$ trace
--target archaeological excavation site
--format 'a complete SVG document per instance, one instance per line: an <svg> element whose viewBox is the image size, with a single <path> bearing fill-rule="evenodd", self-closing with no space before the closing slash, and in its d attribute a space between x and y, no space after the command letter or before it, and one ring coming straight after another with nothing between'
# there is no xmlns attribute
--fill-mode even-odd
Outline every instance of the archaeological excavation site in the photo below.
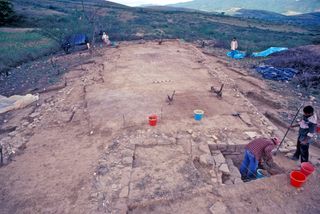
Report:
<svg viewBox="0 0 320 214"><path fill-rule="evenodd" d="M82 63L74 65L59 82L47 88L38 89L37 99L29 105L0 115L0 140L2 147L2 166L0 170L0 213L93 213L138 214L161 213L191 214L286 213L320 213L319 159L320 149L312 145L309 159L315 168L314 172L306 178L304 184L298 188L291 185L290 172L301 169L299 162L290 159L296 148L297 130L291 130L273 157L274 167L265 171L261 177L249 180L243 179L239 170L244 157L246 145L254 139L278 137L281 141L290 123L277 117L282 112L289 112L286 118L291 121L296 110L288 107L294 98L289 96L288 89L279 85L286 83L272 83L251 74L237 62L218 53L212 54L194 44L179 40L165 40L160 44L154 41L121 42L116 48L100 48L90 60L86 59L87 52L82 52ZM79 52L68 55L56 56L57 60L71 61L79 58Z"/></svg>

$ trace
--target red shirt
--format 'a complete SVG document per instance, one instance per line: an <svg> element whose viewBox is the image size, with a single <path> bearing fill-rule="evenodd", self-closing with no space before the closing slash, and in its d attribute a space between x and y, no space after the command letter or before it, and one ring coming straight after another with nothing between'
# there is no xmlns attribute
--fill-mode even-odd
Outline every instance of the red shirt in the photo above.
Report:
<svg viewBox="0 0 320 214"><path fill-rule="evenodd" d="M271 153L274 148L276 148L276 146L272 140L267 138L259 138L250 142L245 148L246 149L250 151L255 157L259 162L263 156L267 162L272 160L272 153Z"/></svg>

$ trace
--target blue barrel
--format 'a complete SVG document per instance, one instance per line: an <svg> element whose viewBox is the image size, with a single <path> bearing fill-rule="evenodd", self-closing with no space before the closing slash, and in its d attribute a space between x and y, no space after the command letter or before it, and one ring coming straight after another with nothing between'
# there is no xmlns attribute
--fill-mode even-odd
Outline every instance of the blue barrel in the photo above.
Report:
<svg viewBox="0 0 320 214"><path fill-rule="evenodd" d="M205 111L199 110L195 110L194 113L194 119L198 121L199 121L203 118L204 112Z"/></svg>

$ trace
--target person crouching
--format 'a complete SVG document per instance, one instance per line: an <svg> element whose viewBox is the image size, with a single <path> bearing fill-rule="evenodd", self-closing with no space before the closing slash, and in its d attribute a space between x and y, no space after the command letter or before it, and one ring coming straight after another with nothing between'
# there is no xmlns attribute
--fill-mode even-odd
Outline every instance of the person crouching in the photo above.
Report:
<svg viewBox="0 0 320 214"><path fill-rule="evenodd" d="M280 144L279 140L274 137L270 139L266 138L259 138L252 141L248 144L246 145L245 150L244 160L243 161L240 168L240 172L243 180L250 179L255 179L256 177L256 173L258 168L258 164L264 159L264 161L269 165L273 165L272 150L276 148L276 146Z"/></svg>

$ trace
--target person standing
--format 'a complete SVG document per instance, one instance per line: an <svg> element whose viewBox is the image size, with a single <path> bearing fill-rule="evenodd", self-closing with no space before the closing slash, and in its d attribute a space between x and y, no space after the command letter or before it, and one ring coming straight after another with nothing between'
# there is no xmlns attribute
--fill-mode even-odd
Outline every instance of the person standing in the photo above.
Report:
<svg viewBox="0 0 320 214"><path fill-rule="evenodd" d="M299 127L299 131L298 136L296 151L291 159L294 160L299 160L300 157L301 159L301 163L304 162L308 162L309 158L309 145L314 142L313 141L315 134L316 136L317 120L317 116L314 111L314 108L311 106L305 106L303 110L303 117L301 121L297 124L291 126L291 128L298 127Z"/></svg>
<svg viewBox="0 0 320 214"><path fill-rule="evenodd" d="M110 43L109 36L105 33L107 32L103 32L102 36L102 40L106 45L110 45Z"/></svg>
<svg viewBox="0 0 320 214"><path fill-rule="evenodd" d="M234 58L235 53L236 55L236 51L238 48L238 42L236 38L237 37L234 37L231 42L230 47L231 45L231 57Z"/></svg>

